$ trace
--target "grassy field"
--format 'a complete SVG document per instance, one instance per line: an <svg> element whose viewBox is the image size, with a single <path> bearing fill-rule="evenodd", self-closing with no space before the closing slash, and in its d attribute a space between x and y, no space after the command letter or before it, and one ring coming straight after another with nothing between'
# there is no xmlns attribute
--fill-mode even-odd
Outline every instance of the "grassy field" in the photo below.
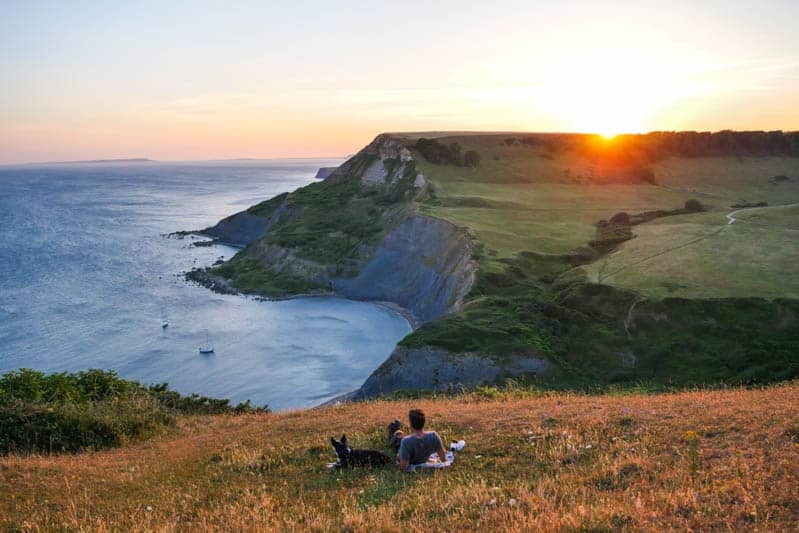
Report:
<svg viewBox="0 0 799 533"><path fill-rule="evenodd" d="M777 206L765 208L756 208L747 210L735 215L736 219L747 224L758 225L781 230L785 229L792 230L799 230L799 204L793 204L785 206Z"/></svg>
<svg viewBox="0 0 799 533"><path fill-rule="evenodd" d="M519 140L528 137L504 135L439 138L442 143L458 142L463 150L477 150L482 160L476 169L420 161L419 166L432 183L432 193L418 208L423 212L468 228L478 243L478 280L463 310L422 327L400 343L408 347L434 346L456 353L477 352L501 363L506 355L529 354L546 357L559 368L546 386L588 387L646 379L658 384L753 383L799 376L794 315L799 287L794 271L799 258L796 234L799 194L797 157L710 157L650 159L604 152L612 148L614 141L598 141L598 147L563 144L530 146ZM645 222L619 227L596 224L623 212ZM687 213L683 208L690 201L701 201L704 211ZM732 205L750 205L767 201L768 207L743 210ZM631 238L614 246L607 238ZM737 211L734 225L725 215ZM659 216L642 216L659 211Z"/></svg>
<svg viewBox="0 0 799 533"><path fill-rule="evenodd" d="M709 200L714 198L724 207L741 202L752 202L765 201L772 205L796 202L799 197L799 158L757 157L746 158L728 157L702 157L698 158L672 158L656 163L654 167L658 182L665 186L700 192ZM792 177L790 181L774 183L769 179L780 175Z"/></svg>
<svg viewBox="0 0 799 533"><path fill-rule="evenodd" d="M662 531L667 530L794 531L799 517L799 382L768 388L592 396L569 394L532 394L517 390L483 389L456 397L369 402L296 412L181 418L175 432L150 441L113 450L61 456L7 456L0 459L0 528L11 531L95 530L154 531L222 530L227 531ZM377 470L329 471L324 464L335 459L328 438L346 433L354 446L382 448L386 424L416 405L426 410L430 427L439 431L445 441L465 438L467 445L451 469L404 475L392 467Z"/></svg>
<svg viewBox="0 0 799 533"><path fill-rule="evenodd" d="M555 150L523 144L519 135L503 134L490 136L457 136L438 139L444 143L455 142L482 155L477 169L435 165L420 159L419 167L433 183L434 197L420 207L421 211L468 228L484 248L483 271L501 271L504 267L498 260L511 258L524 251L552 254L565 254L595 238L596 222L620 212L634 213L681 208L689 198L701 201L708 213L663 218L632 228L636 238L587 268L589 279L636 291L648 297L680 296L687 297L776 296L799 297L799 284L791 270L799 260L795 231L799 224L799 209L780 207L799 202L799 158L775 157L724 157L668 158L651 164L655 183L643 182L632 184L608 178L614 169L578 150ZM740 213L739 222L727 228L725 214L734 211L733 205L767 201L769 208ZM774 176L788 176L787 180L773 181Z"/></svg>
<svg viewBox="0 0 799 533"><path fill-rule="evenodd" d="M720 213L674 217L636 227L637 238L622 245L619 250L587 267L590 280L638 291L653 297L674 296L707 298L751 296L799 298L799 281L794 274L799 260L798 232L790 226L799 224L799 212L794 209L764 208L752 212L742 213L738 222L729 225L724 215Z"/></svg>

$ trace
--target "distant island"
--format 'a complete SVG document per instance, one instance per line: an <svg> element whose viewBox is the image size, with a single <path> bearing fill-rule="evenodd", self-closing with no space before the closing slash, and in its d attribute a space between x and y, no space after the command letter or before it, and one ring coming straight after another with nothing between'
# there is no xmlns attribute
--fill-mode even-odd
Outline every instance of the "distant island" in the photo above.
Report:
<svg viewBox="0 0 799 533"><path fill-rule="evenodd" d="M107 159L85 160L63 161L51 161L40 163L29 163L32 164L46 164L50 165L59 164L93 164L116 163L150 163L155 161L148 158L124 158L120 159Z"/></svg>

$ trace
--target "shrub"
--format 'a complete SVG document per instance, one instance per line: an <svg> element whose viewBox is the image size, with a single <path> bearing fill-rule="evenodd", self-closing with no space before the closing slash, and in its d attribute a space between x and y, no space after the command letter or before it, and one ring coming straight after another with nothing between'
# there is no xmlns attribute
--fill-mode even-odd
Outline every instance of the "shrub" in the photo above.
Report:
<svg viewBox="0 0 799 533"><path fill-rule="evenodd" d="M413 146L425 159L431 163L438 165L445 165L449 164L462 167L465 166L475 167L479 164L480 158L479 153L473 150L462 153L462 148L459 143L454 142L447 145L433 139L420 138Z"/></svg>
<svg viewBox="0 0 799 533"><path fill-rule="evenodd" d="M690 199L685 202L684 207L686 211L691 212L700 212L705 210L704 206L698 200L694 199Z"/></svg>
<svg viewBox="0 0 799 533"><path fill-rule="evenodd" d="M468 167L477 167L480 161L480 156L478 152L474 150L468 150L464 155L464 165Z"/></svg>
<svg viewBox="0 0 799 533"><path fill-rule="evenodd" d="M629 225L630 223L630 216L625 212L619 212L613 216L610 220L611 223Z"/></svg>
<svg viewBox="0 0 799 533"><path fill-rule="evenodd" d="M120 379L115 372L92 369L75 373L57 373L48 375L29 369L6 373L0 379L0 453L38 453L75 452L85 449L99 449L118 446L130 441L141 440L154 435L173 425L177 414L237 413L256 410L247 402L231 408L228 400L213 399L196 395L184 396L169 390L166 383L147 387L137 382Z"/></svg>

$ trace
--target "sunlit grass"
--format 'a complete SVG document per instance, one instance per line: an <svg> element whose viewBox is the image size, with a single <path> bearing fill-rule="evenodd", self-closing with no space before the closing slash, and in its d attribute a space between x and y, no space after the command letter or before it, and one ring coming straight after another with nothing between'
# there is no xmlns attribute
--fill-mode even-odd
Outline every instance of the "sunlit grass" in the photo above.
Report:
<svg viewBox="0 0 799 533"><path fill-rule="evenodd" d="M670 158L651 164L657 184L587 184L583 178L598 172L596 162L571 149L548 151L545 147L524 145L513 135L451 137L441 142L455 141L481 154L481 164L475 169L432 165L421 159L418 166L433 182L438 201L419 206L422 212L465 226L484 247L483 270L502 270L497 261L527 251L549 254L565 254L595 238L597 222L620 212L634 213L681 208L688 199L697 199L708 209L708 213L664 218L633 227L635 238L586 268L590 280L630 289L651 297L675 296L694 297L777 296L797 297L799 290L792 266L799 260L796 242L797 210L778 206L799 202L799 159L780 157L718 157ZM767 202L770 208L739 213L739 223L726 228L725 214L734 210L732 204ZM794 178L775 183L771 178L781 175ZM613 142L596 137L598 142L613 146Z"/></svg>
<svg viewBox="0 0 799 533"><path fill-rule="evenodd" d="M78 455L0 458L0 526L13 530L282 530L322 531L477 530L491 531L608 530L791 530L799 510L799 428L795 420L799 384L795 383L761 390L736 389L652 395L633 394L593 396L487 389L457 397L408 401L386 401L266 415L223 416L181 419L179 433L122 449ZM392 468L377 470L329 471L324 463L334 460L328 437L345 432L356 447L383 447L384 426L395 417L402 418L412 404L426 409L430 423L446 440L464 438L468 444L451 469L405 476Z"/></svg>
<svg viewBox="0 0 799 533"><path fill-rule="evenodd" d="M635 227L636 238L621 245L617 251L585 268L589 273L590 280L639 291L649 296L720 297L760 296L769 298L782 297L799 298L799 281L794 274L799 258L796 230L789 227L798 220L787 213L767 215L771 208L762 210L762 224L751 224L759 219L755 214L742 213L740 221L730 226L722 214L677 217Z"/></svg>

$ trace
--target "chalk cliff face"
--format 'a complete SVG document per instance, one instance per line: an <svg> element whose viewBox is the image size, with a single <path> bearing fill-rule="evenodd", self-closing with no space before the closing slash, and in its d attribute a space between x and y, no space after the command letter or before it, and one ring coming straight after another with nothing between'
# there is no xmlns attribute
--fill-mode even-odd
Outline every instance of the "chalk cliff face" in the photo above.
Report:
<svg viewBox="0 0 799 533"><path fill-rule="evenodd" d="M386 236L357 276L350 278L339 278L331 280L334 288L346 297L355 299L389 301L409 310L422 323L438 317L458 307L473 284L476 266L471 257L471 246L469 238L462 230L447 222L418 215L411 215Z"/></svg>

